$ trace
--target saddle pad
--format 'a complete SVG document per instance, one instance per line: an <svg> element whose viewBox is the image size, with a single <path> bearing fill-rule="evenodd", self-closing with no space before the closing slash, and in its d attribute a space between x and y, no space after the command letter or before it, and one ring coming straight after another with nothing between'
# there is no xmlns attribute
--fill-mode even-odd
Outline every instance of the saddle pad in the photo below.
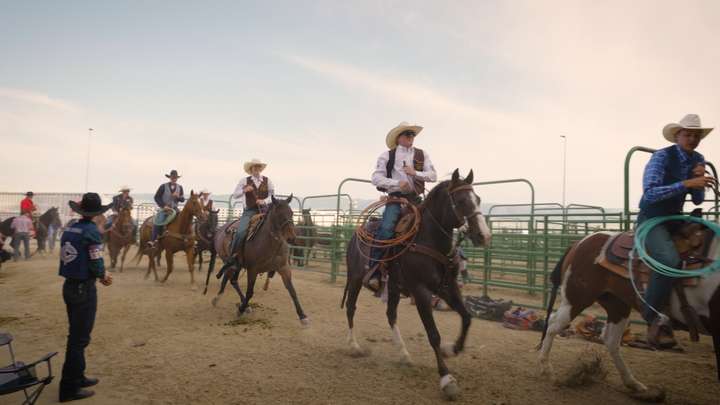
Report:
<svg viewBox="0 0 720 405"><path fill-rule="evenodd" d="M634 246L634 232L627 231L629 232L622 232L610 237L605 250L605 255L611 263L622 265L629 259L629 254Z"/></svg>
<svg viewBox="0 0 720 405"><path fill-rule="evenodd" d="M630 277L627 266L627 262L621 265L612 263L606 258L604 258L596 263L600 265L600 266L624 278L629 279ZM636 281L640 284L648 284L650 270L642 261L637 261L637 263L633 262L633 275ZM690 278L677 279L681 281L683 286L696 286L699 281L699 277L694 277ZM687 269L689 269L695 266L691 266Z"/></svg>

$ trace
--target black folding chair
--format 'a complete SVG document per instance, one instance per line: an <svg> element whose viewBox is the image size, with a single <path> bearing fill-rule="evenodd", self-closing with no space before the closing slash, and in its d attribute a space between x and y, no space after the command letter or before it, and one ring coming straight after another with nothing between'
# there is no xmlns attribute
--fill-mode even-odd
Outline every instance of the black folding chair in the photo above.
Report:
<svg viewBox="0 0 720 405"><path fill-rule="evenodd" d="M31 405L36 402L46 385L50 384L53 379L50 359L58 353L56 352L48 353L40 359L30 364L25 364L22 362L16 361L12 347L13 336L8 333L0 333L0 346L8 346L10 357L12 362L10 365L0 368L0 396L9 394L20 391L24 391L25 399L22 403L24 405ZM47 375L40 379L37 375L36 365L43 362L47 363Z"/></svg>

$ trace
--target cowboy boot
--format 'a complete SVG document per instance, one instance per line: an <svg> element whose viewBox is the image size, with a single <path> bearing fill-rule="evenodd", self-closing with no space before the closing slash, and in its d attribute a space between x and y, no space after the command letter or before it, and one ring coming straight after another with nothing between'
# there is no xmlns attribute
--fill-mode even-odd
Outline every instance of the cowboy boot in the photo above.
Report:
<svg viewBox="0 0 720 405"><path fill-rule="evenodd" d="M647 336L647 343L652 346L661 349L670 349L677 345L677 342L674 338L672 327L667 320L659 316L658 315L648 327Z"/></svg>

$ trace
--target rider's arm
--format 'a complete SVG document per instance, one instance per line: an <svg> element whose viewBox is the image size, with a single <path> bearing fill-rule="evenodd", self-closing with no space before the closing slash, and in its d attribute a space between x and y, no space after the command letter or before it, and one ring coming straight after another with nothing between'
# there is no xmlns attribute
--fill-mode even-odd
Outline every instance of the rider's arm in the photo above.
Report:
<svg viewBox="0 0 720 405"><path fill-rule="evenodd" d="M650 204L658 202L687 192L688 190L681 181L666 185L663 184L668 158L666 150L660 150L653 153L645 168L643 178L643 198L646 203Z"/></svg>
<svg viewBox="0 0 720 405"><path fill-rule="evenodd" d="M423 150L424 158L424 165L422 171L416 171L415 177L426 182L433 182L437 181L437 175L434 167L427 152Z"/></svg>
<svg viewBox="0 0 720 405"><path fill-rule="evenodd" d="M399 184L399 180L392 179L387 177L386 168L388 161L389 157L389 153L385 151L378 157L376 165L375 170L372 175L371 180L373 185L380 188L389 189L392 187L398 188Z"/></svg>
<svg viewBox="0 0 720 405"><path fill-rule="evenodd" d="M705 189L704 188L700 189L690 189L690 193L692 198L692 200L695 205L699 205L703 203L705 199ZM701 164L705 165L705 160L703 155L695 151L699 158L697 162L692 164L691 171L689 178L693 178L692 172L692 168L694 168L697 164Z"/></svg>
<svg viewBox="0 0 720 405"><path fill-rule="evenodd" d="M102 246L102 237L97 229L88 229L83 233L84 245L87 247L89 256L89 269L91 274L98 279L104 278L105 274Z"/></svg>
<svg viewBox="0 0 720 405"><path fill-rule="evenodd" d="M239 182L235 189L235 190L232 195L233 199L239 202L244 206L245 204L245 194L244 190L243 190L246 184L246 179L244 176Z"/></svg>
<svg viewBox="0 0 720 405"><path fill-rule="evenodd" d="M154 196L154 200L159 207L164 207L163 198L164 188L164 184L159 187Z"/></svg>
<svg viewBox="0 0 720 405"><path fill-rule="evenodd" d="M185 200L184 195L184 191L182 186L180 185L178 185L178 189L179 197L177 198L177 202L184 202Z"/></svg>

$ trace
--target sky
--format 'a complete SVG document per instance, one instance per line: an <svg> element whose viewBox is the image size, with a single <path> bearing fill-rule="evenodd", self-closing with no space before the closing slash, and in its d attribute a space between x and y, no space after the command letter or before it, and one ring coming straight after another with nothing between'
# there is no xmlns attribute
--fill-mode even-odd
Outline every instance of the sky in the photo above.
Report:
<svg viewBox="0 0 720 405"><path fill-rule="evenodd" d="M464 176L472 168L476 182L523 178L533 183L536 202L561 202L563 183L563 137L567 140L566 202L622 208L624 159L631 146L663 147L662 126L695 112L707 126L720 126L720 46L720 2L714 1L355 1L83 1L61 2L0 0L0 191L83 192L89 144L89 190L108 193L126 184L138 192L153 192L171 169L178 169L185 190L207 188L218 194L229 194L244 175L242 163L256 157L269 163L264 174L272 178L278 193L303 196L336 193L343 178L369 179L388 131L402 120L425 126L415 145L427 151L442 180L458 167ZM528 184L517 183L476 188L485 203L530 203ZM638 152L632 159L630 177L632 206L639 200L643 165L650 155ZM698 150L720 166L720 130L706 137ZM362 199L379 194L368 184L349 182L342 190Z"/></svg>

